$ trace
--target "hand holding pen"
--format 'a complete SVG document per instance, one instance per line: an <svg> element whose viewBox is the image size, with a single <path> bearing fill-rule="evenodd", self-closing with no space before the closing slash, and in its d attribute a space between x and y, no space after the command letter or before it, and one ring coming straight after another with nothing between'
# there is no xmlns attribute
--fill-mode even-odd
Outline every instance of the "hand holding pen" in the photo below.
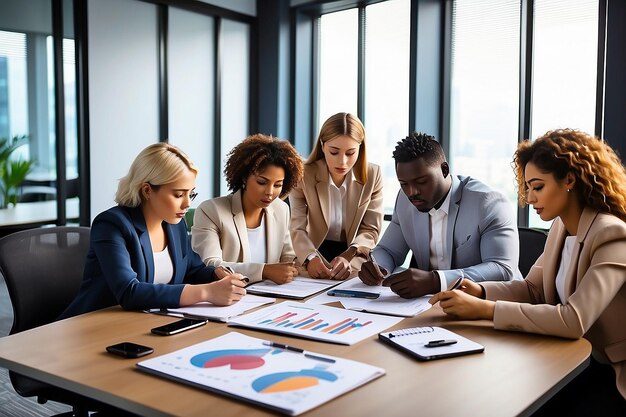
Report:
<svg viewBox="0 0 626 417"><path fill-rule="evenodd" d="M367 285L374 286L380 285L388 274L381 269L379 265L374 258L371 251L368 255L369 260L362 265L361 269L358 274L361 281Z"/></svg>
<svg viewBox="0 0 626 417"><path fill-rule="evenodd" d="M461 271L461 275L444 291L442 291L432 296L429 301L433 305L442 299L442 298L449 297L449 293L455 290L458 290L467 293L471 295L478 296L482 293L482 287L478 284L464 275L463 271Z"/></svg>

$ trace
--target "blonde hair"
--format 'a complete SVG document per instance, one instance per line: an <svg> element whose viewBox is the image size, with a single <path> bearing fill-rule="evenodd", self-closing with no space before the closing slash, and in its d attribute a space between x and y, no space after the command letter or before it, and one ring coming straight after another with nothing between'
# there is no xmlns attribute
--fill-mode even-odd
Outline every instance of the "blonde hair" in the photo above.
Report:
<svg viewBox="0 0 626 417"><path fill-rule="evenodd" d="M513 162L518 186L518 196L521 206L527 205L524 171L527 164L531 162L542 172L551 173L557 180L562 180L571 172L576 179L574 188L578 193L583 204L599 211L612 214L626 222L626 171L619 157L612 148L601 139L577 130L567 129L559 129L548 132L532 142L527 140L520 143L515 153Z"/></svg>
<svg viewBox="0 0 626 417"><path fill-rule="evenodd" d="M141 189L143 184L147 183L153 186L158 186L170 183L176 181L187 169L197 175L197 170L194 164L184 152L175 146L165 143L157 143L148 146L139 153L131 165L128 174L124 177L120 179L115 197L115 202L122 206L133 207L138 207L142 202L142 198Z"/></svg>
<svg viewBox="0 0 626 417"><path fill-rule="evenodd" d="M324 158L324 154L322 150L322 145L327 142L339 136L348 136L360 144L359 149L359 155L353 169L354 176L360 183L367 183L367 163L365 141L365 129L359 118L349 113L337 113L326 120L321 128L314 148L305 164L312 164L319 160Z"/></svg>

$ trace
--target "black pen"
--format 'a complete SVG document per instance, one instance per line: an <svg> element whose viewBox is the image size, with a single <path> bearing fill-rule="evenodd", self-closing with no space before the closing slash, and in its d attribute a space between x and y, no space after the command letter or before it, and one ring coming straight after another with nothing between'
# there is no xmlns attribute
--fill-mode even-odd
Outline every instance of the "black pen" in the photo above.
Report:
<svg viewBox="0 0 626 417"><path fill-rule="evenodd" d="M291 351L297 353L303 353L306 358L317 360L330 363L335 363L336 361L335 359L326 357L318 356L304 351L303 349L288 345L270 341L263 341L263 345L274 347L285 350Z"/></svg>
<svg viewBox="0 0 626 417"><path fill-rule="evenodd" d="M428 348L439 347L445 346L452 345L457 343L457 341L452 339L445 340L441 339L442 340L432 340L425 344L424 346Z"/></svg>
<svg viewBox="0 0 626 417"><path fill-rule="evenodd" d="M206 320L210 318L198 315L195 315L183 312L179 312L171 311L166 308L159 309L152 309L144 310L144 312L173 317L185 318L199 320Z"/></svg>

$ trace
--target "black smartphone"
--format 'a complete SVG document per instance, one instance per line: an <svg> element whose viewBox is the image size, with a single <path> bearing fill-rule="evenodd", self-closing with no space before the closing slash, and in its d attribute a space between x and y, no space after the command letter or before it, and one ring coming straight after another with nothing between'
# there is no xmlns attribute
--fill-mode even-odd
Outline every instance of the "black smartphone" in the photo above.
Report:
<svg viewBox="0 0 626 417"><path fill-rule="evenodd" d="M110 353L114 354L128 358L136 358L144 356L153 353L154 349L150 347L137 344L130 342L124 342L117 344L106 347L106 350Z"/></svg>
<svg viewBox="0 0 626 417"><path fill-rule="evenodd" d="M206 319L196 319L184 318L184 319L151 329L152 333L160 335L172 335L204 325L209 321Z"/></svg>

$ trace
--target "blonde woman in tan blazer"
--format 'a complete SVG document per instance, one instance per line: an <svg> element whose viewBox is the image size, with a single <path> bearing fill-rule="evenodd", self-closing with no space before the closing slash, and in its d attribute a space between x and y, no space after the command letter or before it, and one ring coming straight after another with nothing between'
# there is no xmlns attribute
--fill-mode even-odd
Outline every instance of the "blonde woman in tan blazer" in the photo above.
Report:
<svg viewBox="0 0 626 417"><path fill-rule="evenodd" d="M291 209L291 236L298 259L302 260L310 277L318 278L345 279L357 272L369 252L377 243L383 219L382 197L382 178L379 166L367 163L364 127L357 117L348 113L338 113L326 120L321 129L314 149L305 164L303 179L289 196Z"/></svg>
<svg viewBox="0 0 626 417"><path fill-rule="evenodd" d="M614 409L617 415L626 415L626 282L626 171L614 151L601 140L578 131L565 129L549 132L534 142L526 141L519 145L514 159L521 203L530 203L544 221L554 220L543 253L523 281L476 283L465 279L461 291L445 291L434 296L432 302L439 301L446 313L466 319L493 319L495 329L537 333L570 338L586 337L593 346L594 358L589 368L542 408L539 415L566 415L597 414L602 406L602 411ZM599 363L610 364L612 368Z"/></svg>
<svg viewBox="0 0 626 417"><path fill-rule="evenodd" d="M192 229L192 247L207 265L227 267L248 277L251 282L269 279L279 284L291 281L298 273L289 231L290 214L288 205L282 200L302 177L302 161L297 152L289 142L264 135L256 134L245 139L229 153L224 172L232 194L204 201L195 211Z"/></svg>

